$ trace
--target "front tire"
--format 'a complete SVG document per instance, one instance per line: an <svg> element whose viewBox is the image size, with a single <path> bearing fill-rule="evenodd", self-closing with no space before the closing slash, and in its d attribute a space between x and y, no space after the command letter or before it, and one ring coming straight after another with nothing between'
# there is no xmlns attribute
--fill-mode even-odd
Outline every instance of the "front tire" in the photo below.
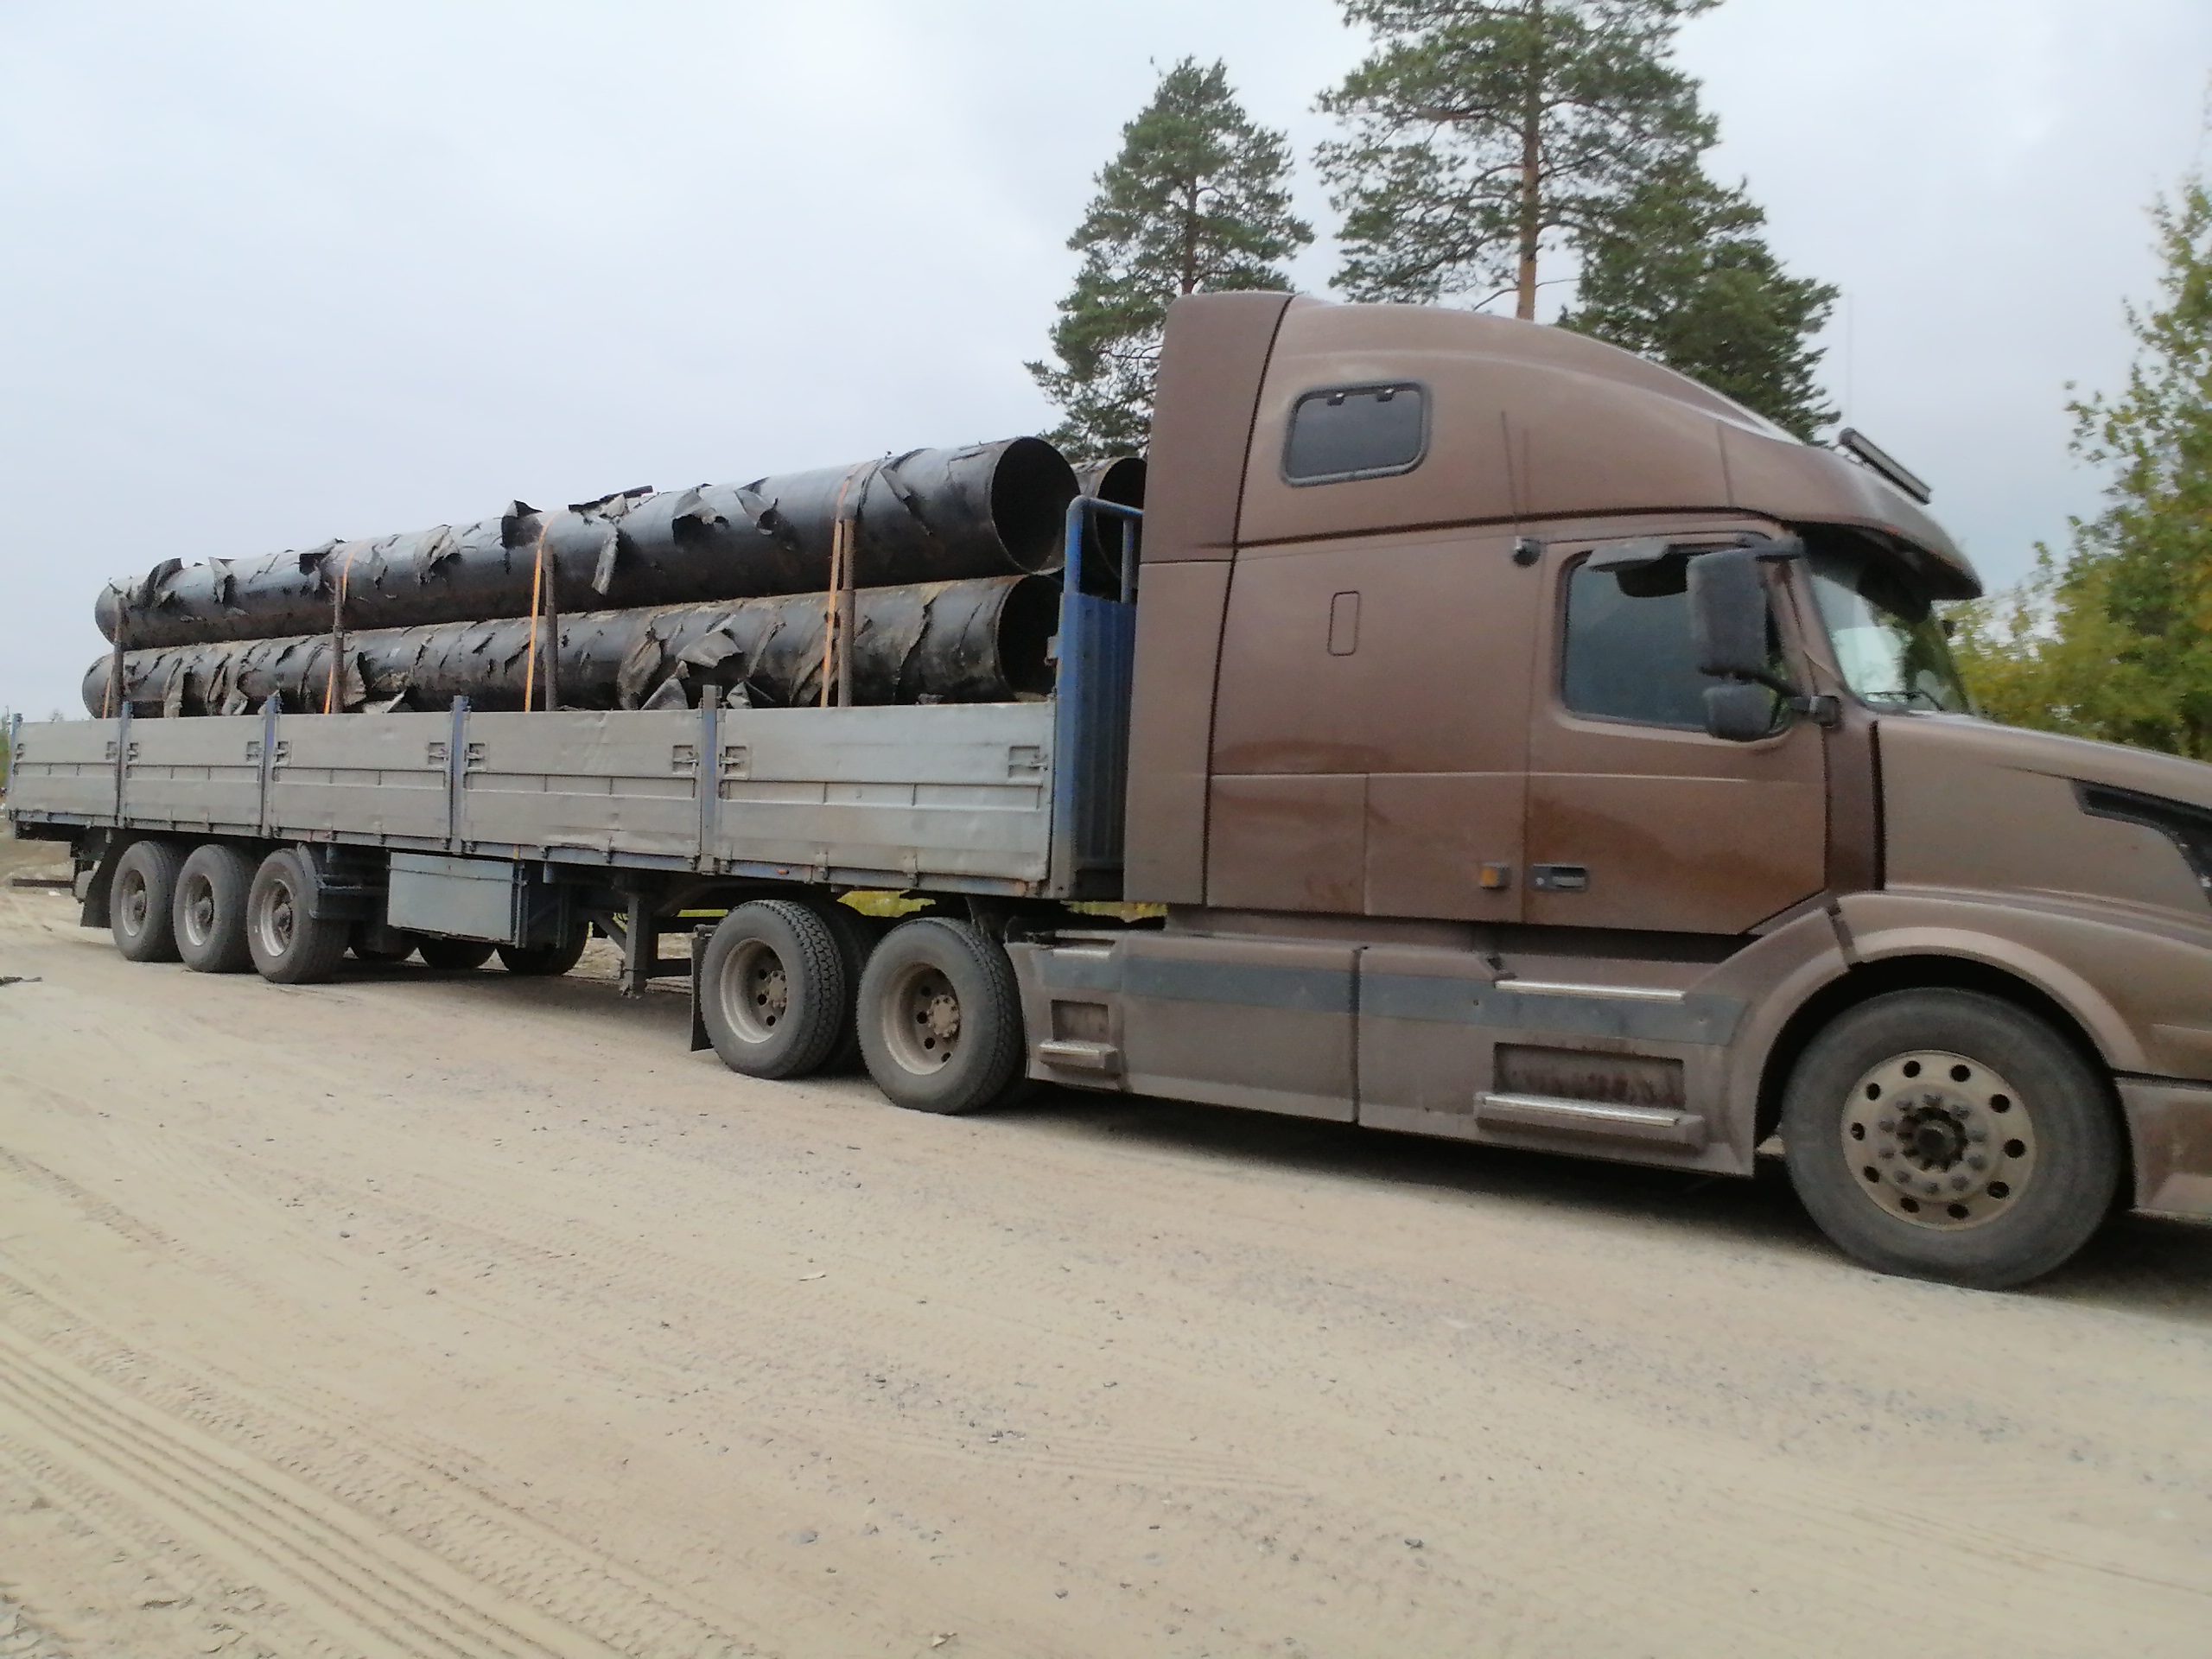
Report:
<svg viewBox="0 0 2212 1659"><path fill-rule="evenodd" d="M868 1071L885 1095L899 1106L940 1114L962 1114L995 1104L1020 1084L1027 1055L1019 995L1012 966L1003 950L970 925L938 918L916 918L893 929L874 949L863 976L857 1007L860 1041Z"/></svg>
<svg viewBox="0 0 2212 1659"><path fill-rule="evenodd" d="M351 929L347 923L310 914L317 883L307 855L289 847L274 851L263 861L254 876L247 900L247 937L253 965L265 980L281 984L306 984L324 982L334 976L347 949Z"/></svg>
<svg viewBox="0 0 2212 1659"><path fill-rule="evenodd" d="M249 897L256 869L252 858L235 848L211 842L198 848L185 860L177 880L172 922L179 951L187 967L201 973L235 975L254 966L248 938Z"/></svg>
<svg viewBox="0 0 2212 1659"><path fill-rule="evenodd" d="M1791 1073L1781 1124L1793 1185L1816 1224L1845 1252L1880 1271L1987 1289L2018 1287L2058 1268L2089 1239L2111 1209L2122 1173L2122 1151L2107 1082L2048 1024L2005 1001L1975 992L1936 989L1890 993L1849 1010L1814 1039Z"/></svg>
<svg viewBox="0 0 2212 1659"><path fill-rule="evenodd" d="M127 960L140 963L175 962L181 959L173 924L175 892L185 855L171 842L143 839L128 847L116 865L110 888L111 930L119 952Z"/></svg>
<svg viewBox="0 0 2212 1659"><path fill-rule="evenodd" d="M838 944L821 916L806 905L785 899L751 900L728 912L709 939L699 970L700 1015L717 1056L732 1070L757 1078L785 1079L810 1074L820 1068L838 1043L849 997Z"/></svg>

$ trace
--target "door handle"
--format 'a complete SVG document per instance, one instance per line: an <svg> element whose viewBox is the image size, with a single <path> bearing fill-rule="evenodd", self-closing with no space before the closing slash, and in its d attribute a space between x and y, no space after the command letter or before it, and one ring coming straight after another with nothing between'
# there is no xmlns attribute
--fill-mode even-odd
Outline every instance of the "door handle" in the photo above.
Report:
<svg viewBox="0 0 2212 1659"><path fill-rule="evenodd" d="M1536 864L1531 868L1531 886L1539 892L1578 893L1586 891L1589 886L1589 872L1586 866L1566 864Z"/></svg>

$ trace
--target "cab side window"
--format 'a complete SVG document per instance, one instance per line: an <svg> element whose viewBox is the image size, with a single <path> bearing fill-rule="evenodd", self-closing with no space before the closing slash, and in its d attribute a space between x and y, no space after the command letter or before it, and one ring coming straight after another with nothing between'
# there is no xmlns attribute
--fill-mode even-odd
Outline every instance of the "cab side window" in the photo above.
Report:
<svg viewBox="0 0 2212 1659"><path fill-rule="evenodd" d="M1427 445L1427 394L1419 384L1402 384L1319 389L1301 395L1292 411L1281 470L1287 483L1301 486L1387 476L1410 471L1420 464Z"/></svg>
<svg viewBox="0 0 2212 1659"><path fill-rule="evenodd" d="M1700 673L1695 664L1682 561L1675 558L1653 569L1620 574L1579 564L1568 575L1561 696L1570 712L1595 718L1702 731L1705 728L1704 690L1719 682Z"/></svg>

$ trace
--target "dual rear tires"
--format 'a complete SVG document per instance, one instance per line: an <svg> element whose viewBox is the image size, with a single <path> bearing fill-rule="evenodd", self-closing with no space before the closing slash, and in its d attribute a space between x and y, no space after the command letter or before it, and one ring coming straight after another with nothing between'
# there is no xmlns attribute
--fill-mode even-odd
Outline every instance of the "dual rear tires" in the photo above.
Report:
<svg viewBox="0 0 2212 1659"><path fill-rule="evenodd" d="M143 963L179 962L200 973L236 973L253 965L247 933L250 893L257 872L251 856L229 845L208 842L188 851L175 842L141 839L126 849L116 864L109 894L110 925L118 951L128 960Z"/></svg>
<svg viewBox="0 0 2212 1659"><path fill-rule="evenodd" d="M327 980L336 973L352 939L349 922L313 915L317 879L306 853L288 847L269 854L254 874L246 903L246 938L253 965L264 979L280 984L304 984Z"/></svg>
<svg viewBox="0 0 2212 1659"><path fill-rule="evenodd" d="M864 920L789 899L762 899L742 905L726 916L709 941L699 968L700 1014L709 1038L723 1064L745 1075L777 1080L810 1075L855 1050L881 1091L897 1105L939 1114L971 1111L1000 1101L1020 1081L1025 1052L1018 990L1005 952L971 925L934 917L908 919L873 945Z"/></svg>

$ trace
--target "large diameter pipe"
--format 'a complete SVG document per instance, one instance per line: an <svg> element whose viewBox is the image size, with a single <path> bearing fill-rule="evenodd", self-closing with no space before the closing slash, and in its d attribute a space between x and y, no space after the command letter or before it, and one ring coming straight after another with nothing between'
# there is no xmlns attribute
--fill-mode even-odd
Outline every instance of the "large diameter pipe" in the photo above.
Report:
<svg viewBox="0 0 2212 1659"><path fill-rule="evenodd" d="M332 542L255 561L163 562L138 581L110 584L95 604L102 636L135 648L303 635L328 629L340 587L346 629L378 629L527 615L541 543L554 602L563 613L824 591L829 588L832 531L841 510L854 522L854 583L860 588L982 578L1057 569L1064 509L1077 491L1074 472L1056 448L1039 438L1021 438L956 449L924 449L850 467L770 476L745 486L708 486L673 492L632 491L553 512L516 503L496 518L371 540Z"/></svg>
<svg viewBox="0 0 2212 1659"><path fill-rule="evenodd" d="M531 633L527 617L347 632L334 687L334 641L328 634L125 652L125 696L137 716L237 714L261 709L274 696L283 711L442 709L463 696L478 709L523 709ZM559 621L558 682L563 707L596 709L697 706L703 699L771 706L812 705L821 701L825 594L766 596L713 604L564 614ZM1047 651L1057 628L1059 584L1049 578L1026 575L861 589L857 594L852 677L855 704L1006 701L1047 695L1054 683ZM97 713L108 690L109 656L88 669L82 688L87 709Z"/></svg>

